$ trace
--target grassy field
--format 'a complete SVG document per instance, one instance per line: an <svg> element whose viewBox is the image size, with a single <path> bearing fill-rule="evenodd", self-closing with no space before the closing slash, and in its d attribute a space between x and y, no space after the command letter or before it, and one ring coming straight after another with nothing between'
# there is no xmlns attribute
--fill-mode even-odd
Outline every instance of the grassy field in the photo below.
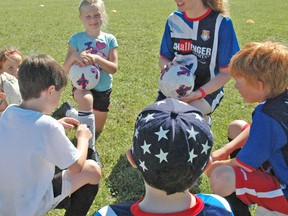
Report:
<svg viewBox="0 0 288 216"><path fill-rule="evenodd" d="M130 167L125 157L125 152L131 145L134 122L138 113L147 105L153 103L157 95L159 71L158 63L159 47L167 16L176 8L174 1L170 0L105 0L106 7L109 17L109 23L106 31L115 35L119 44L119 70L114 76L111 110L104 131L96 144L103 166L103 176L100 190L90 210L89 216L102 206L112 203L139 199L143 194L143 183L137 171ZM78 0L26 0L10 1L0 0L0 11L2 16L0 34L0 48L7 44L17 46L26 57L30 52L45 53L53 56L58 62L63 63L67 49L67 41L71 35L83 29L78 16ZM288 21L287 16L288 0L253 0L229 0L230 13L241 46L252 41L274 40L288 44ZM227 143L226 132L227 126L232 120L240 118L250 121L250 116L254 106L243 103L240 97L233 87L234 84L232 80L227 84L225 97L221 105L214 113L212 130L215 137L214 149L220 148L222 144ZM198 187L194 191L207 193L211 192L205 175L199 181ZM71 86L68 86L61 98L61 102L68 100L75 104L71 96ZM47 215L63 215L63 211L53 210ZM254 24L247 23L247 19L252 19Z"/></svg>

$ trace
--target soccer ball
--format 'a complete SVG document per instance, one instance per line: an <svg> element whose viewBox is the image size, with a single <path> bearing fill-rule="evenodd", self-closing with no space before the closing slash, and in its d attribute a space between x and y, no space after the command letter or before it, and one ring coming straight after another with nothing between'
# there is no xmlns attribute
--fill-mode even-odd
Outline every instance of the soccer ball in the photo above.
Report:
<svg viewBox="0 0 288 216"><path fill-rule="evenodd" d="M167 97L169 97L179 99L190 94L193 90L194 86L195 76L188 68L180 64L176 64L175 66L174 64L169 67L161 71L160 79L159 80L159 88L163 94Z"/></svg>
<svg viewBox="0 0 288 216"><path fill-rule="evenodd" d="M90 90L94 88L98 83L100 78L100 70L98 66L96 65L89 65L85 67L81 67L75 64L71 66L69 73L69 78L71 81L73 86L81 90Z"/></svg>

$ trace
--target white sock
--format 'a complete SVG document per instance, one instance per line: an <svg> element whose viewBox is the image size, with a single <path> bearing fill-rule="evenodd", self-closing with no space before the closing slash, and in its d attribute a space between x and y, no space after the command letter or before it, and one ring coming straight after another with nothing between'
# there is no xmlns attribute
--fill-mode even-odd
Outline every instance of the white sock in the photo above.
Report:
<svg viewBox="0 0 288 216"><path fill-rule="evenodd" d="M67 110L65 116L67 117L71 117L76 119L79 120L78 117L78 112L74 107L71 109Z"/></svg>
<svg viewBox="0 0 288 216"><path fill-rule="evenodd" d="M89 148L95 150L95 118L93 112L94 111L80 111L79 109L77 118L81 124L86 124L92 134L92 138L89 141Z"/></svg>

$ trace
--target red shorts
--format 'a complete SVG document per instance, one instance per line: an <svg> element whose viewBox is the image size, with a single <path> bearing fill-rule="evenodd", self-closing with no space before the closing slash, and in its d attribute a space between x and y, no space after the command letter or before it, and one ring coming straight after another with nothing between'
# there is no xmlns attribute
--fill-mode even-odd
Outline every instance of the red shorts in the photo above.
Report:
<svg viewBox="0 0 288 216"><path fill-rule="evenodd" d="M258 170L252 172L248 172L238 167L234 167L236 178L236 194L238 198L242 201L247 204L257 204L269 210L274 211L280 212L288 215L288 201L284 194L288 195L288 187L280 184L275 176L266 173L262 171Z"/></svg>

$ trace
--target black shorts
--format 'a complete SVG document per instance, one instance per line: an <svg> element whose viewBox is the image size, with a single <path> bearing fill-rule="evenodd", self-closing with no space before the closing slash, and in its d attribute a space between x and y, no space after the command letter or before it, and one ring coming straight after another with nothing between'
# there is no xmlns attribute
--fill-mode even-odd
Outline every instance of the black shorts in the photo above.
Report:
<svg viewBox="0 0 288 216"><path fill-rule="evenodd" d="M110 89L106 91L102 92L96 91L92 89L93 90L90 90L93 96L93 109L102 112L109 112L110 106L110 97L112 90L113 89ZM73 87L72 92L73 95L74 93L74 92L76 89L77 88Z"/></svg>
<svg viewBox="0 0 288 216"><path fill-rule="evenodd" d="M58 196L62 193L62 171L57 172L54 176L54 177L52 181L53 188L54 198Z"/></svg>
<svg viewBox="0 0 288 216"><path fill-rule="evenodd" d="M109 89L109 90L102 92L97 91L93 90L91 90L91 92L93 96L93 109L98 111L105 112L109 112L110 106L110 97L112 90L113 89Z"/></svg>

